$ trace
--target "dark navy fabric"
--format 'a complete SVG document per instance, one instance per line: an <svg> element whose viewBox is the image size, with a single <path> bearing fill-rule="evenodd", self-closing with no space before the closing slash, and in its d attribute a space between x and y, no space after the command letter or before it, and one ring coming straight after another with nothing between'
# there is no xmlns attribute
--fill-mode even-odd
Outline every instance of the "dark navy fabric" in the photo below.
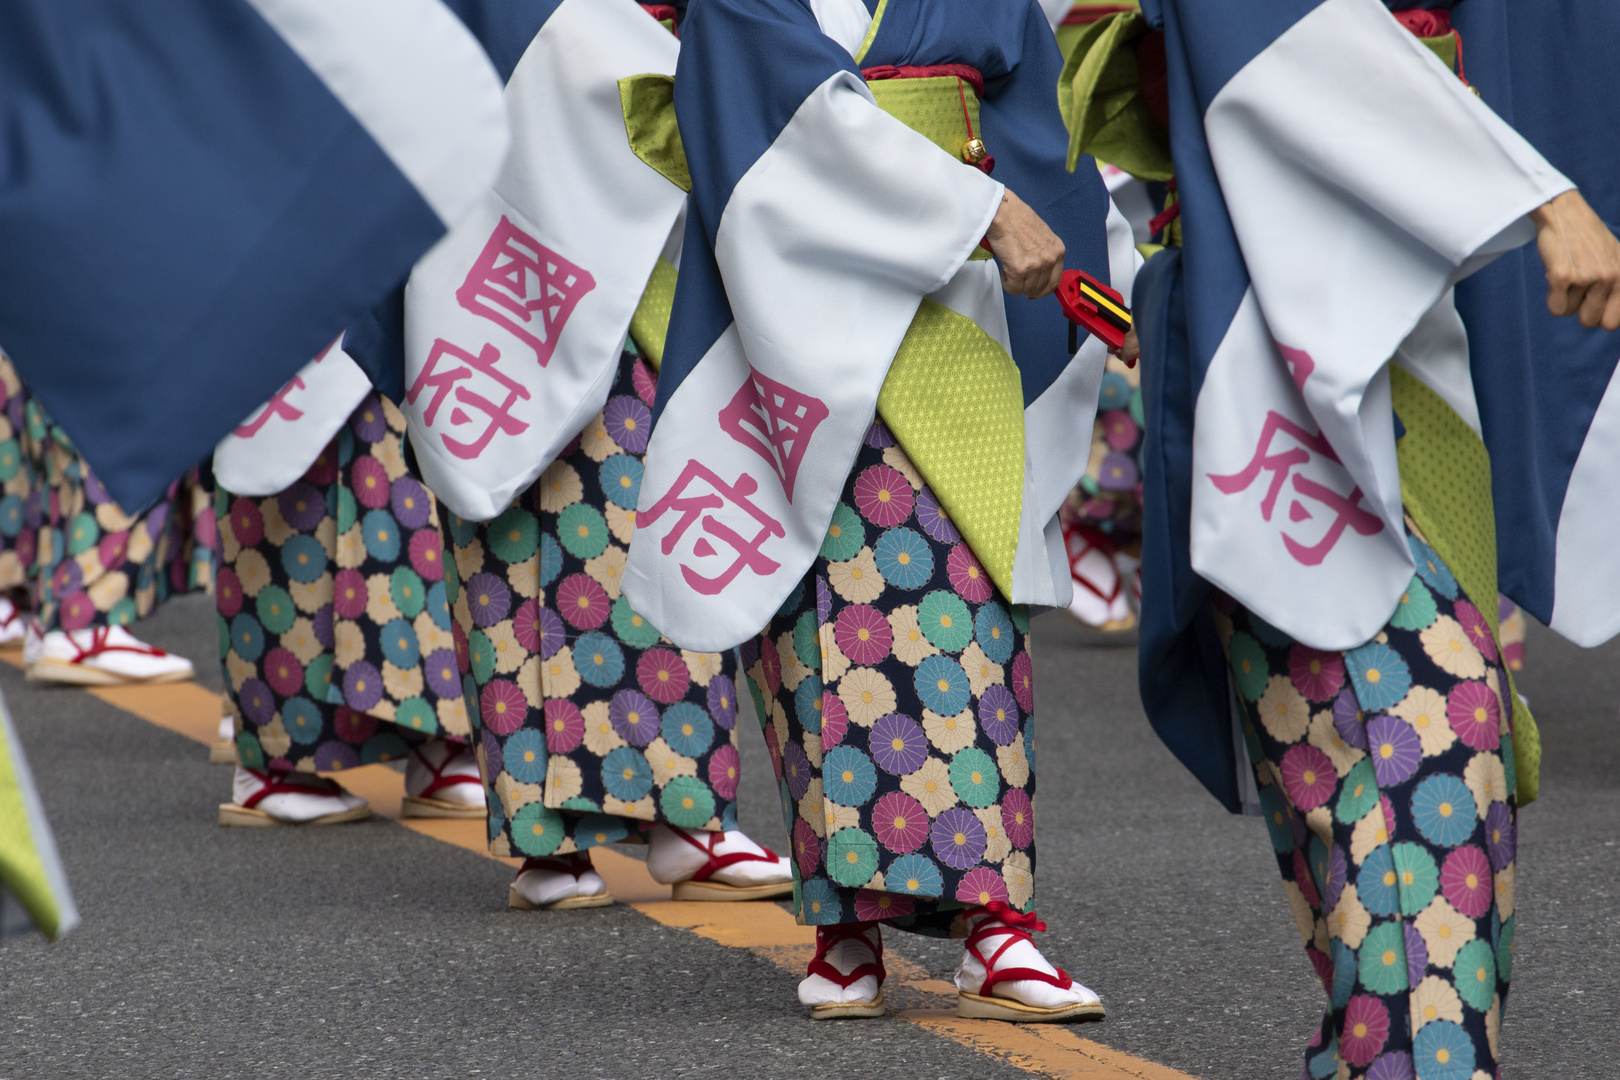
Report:
<svg viewBox="0 0 1620 1080"><path fill-rule="evenodd" d="M443 0L476 37L490 58L503 83L509 80L513 71L540 29L564 0Z"/></svg>
<svg viewBox="0 0 1620 1080"><path fill-rule="evenodd" d="M0 340L34 393L87 458L116 500L131 511L150 503L402 276L444 230L432 209L333 94L245 0L12 0L0 6Z"/></svg>

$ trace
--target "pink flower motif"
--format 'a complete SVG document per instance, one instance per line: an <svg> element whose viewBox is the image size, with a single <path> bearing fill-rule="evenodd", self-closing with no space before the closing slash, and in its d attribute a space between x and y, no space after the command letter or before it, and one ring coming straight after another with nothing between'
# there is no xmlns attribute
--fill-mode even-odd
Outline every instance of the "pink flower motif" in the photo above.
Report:
<svg viewBox="0 0 1620 1080"><path fill-rule="evenodd" d="M997 900L1007 901L1009 896L1005 881L999 873L987 867L978 867L965 874L957 889L955 896L957 900L976 906L987 905Z"/></svg>
<svg viewBox="0 0 1620 1080"><path fill-rule="evenodd" d="M913 797L903 792L892 791L879 798L872 811L872 820L879 842L888 850L902 854L908 854L918 849L928 838L929 818L924 807Z"/></svg>
<svg viewBox="0 0 1620 1080"><path fill-rule="evenodd" d="M1494 885L1491 867L1486 853L1478 846L1468 845L1457 849L1450 854L1441 868L1440 881L1442 892L1448 902L1465 917L1475 919L1483 917L1489 910L1492 902Z"/></svg>
<svg viewBox="0 0 1620 1080"><path fill-rule="evenodd" d="M875 666L888 655L892 644L892 630L886 618L875 608L869 605L859 604L845 608L838 615L835 626L835 640L841 651L856 665Z"/></svg>
<svg viewBox="0 0 1620 1080"><path fill-rule="evenodd" d="M544 709L545 737L549 752L562 754L571 752L581 744L584 731L584 719L578 708L566 699L553 698L545 700Z"/></svg>
<svg viewBox="0 0 1620 1080"><path fill-rule="evenodd" d="M1488 623L1478 609L1466 600L1459 599L1455 605L1455 616L1468 638L1490 663L1496 663L1498 659L1496 644Z"/></svg>
<svg viewBox="0 0 1620 1080"><path fill-rule="evenodd" d="M1284 789L1290 800L1299 811L1306 813L1325 803L1332 796L1338 777L1331 761L1323 751L1306 742L1290 748L1283 757L1280 770Z"/></svg>
<svg viewBox="0 0 1620 1080"><path fill-rule="evenodd" d="M119 566L124 562L128 544L129 534L126 530L107 534L100 539L98 546L99 556L102 567L107 568Z"/></svg>
<svg viewBox="0 0 1620 1080"><path fill-rule="evenodd" d="M1103 422L1105 440L1113 449L1124 451L1132 449L1137 441L1139 429L1127 411L1122 409L1108 411L1098 418Z"/></svg>
<svg viewBox="0 0 1620 1080"><path fill-rule="evenodd" d="M801 877L808 878L814 876L821 856L820 841L807 821L801 818L795 821L792 838L793 854L799 868Z"/></svg>
<svg viewBox="0 0 1620 1080"><path fill-rule="evenodd" d="M881 527L891 527L902 523L910 517L914 503L914 492L907 478L897 470L887 465L875 464L864 470L855 480L853 490L856 507L866 519Z"/></svg>
<svg viewBox="0 0 1620 1080"><path fill-rule="evenodd" d="M1390 1030L1390 1017L1384 1004L1375 997L1363 994L1352 997L1348 1004L1341 1034L1341 1056L1353 1066L1364 1067L1371 1063L1384 1046Z"/></svg>
<svg viewBox="0 0 1620 1080"><path fill-rule="evenodd" d="M1311 908L1319 910L1321 906L1320 898L1303 848L1296 847L1292 853L1294 882Z"/></svg>
<svg viewBox="0 0 1620 1080"><path fill-rule="evenodd" d="M96 613L95 606L86 591L78 590L68 595L61 601L58 618L62 629L67 630L81 629L89 625Z"/></svg>
<svg viewBox="0 0 1620 1080"><path fill-rule="evenodd" d="M284 698L292 697L302 691L304 680L304 669L294 654L284 648L278 647L269 651L265 658L263 670L266 680L277 694Z"/></svg>
<svg viewBox="0 0 1620 1080"><path fill-rule="evenodd" d="M637 664L637 678L643 692L659 703L668 705L684 697L690 684L690 673L680 655L668 649L655 648L643 653Z"/></svg>
<svg viewBox="0 0 1620 1080"><path fill-rule="evenodd" d="M468 640L459 622L453 621L451 627L452 641L455 653L459 673L465 675L470 673L470 649Z"/></svg>
<svg viewBox="0 0 1620 1080"><path fill-rule="evenodd" d="M642 360L638 359L634 364L632 370L632 385L637 395L649 409L655 405L656 385L656 378Z"/></svg>
<svg viewBox="0 0 1620 1080"><path fill-rule="evenodd" d="M911 897L887 892L863 889L857 892L854 901L855 915L858 920L864 922L880 921L902 917L911 914L914 908L914 902Z"/></svg>
<svg viewBox="0 0 1620 1080"><path fill-rule="evenodd" d="M528 653L539 653L541 633L539 622L539 608L537 599L529 599L520 604L513 615L513 632L518 644Z"/></svg>
<svg viewBox="0 0 1620 1080"><path fill-rule="evenodd" d="M1501 702L1484 682L1466 681L1455 685L1447 696L1447 718L1459 738L1470 747L1479 751L1494 750L1500 745Z"/></svg>
<svg viewBox="0 0 1620 1080"><path fill-rule="evenodd" d="M849 721L847 711L838 695L831 691L823 691L822 726L821 736L823 750L829 750L841 743L847 731Z"/></svg>
<svg viewBox="0 0 1620 1080"><path fill-rule="evenodd" d="M332 440L321 452L307 470L301 479L315 486L324 487L336 481L338 474L336 440Z"/></svg>
<svg viewBox="0 0 1620 1080"><path fill-rule="evenodd" d="M1386 827L1386 835L1391 837L1395 836L1396 824L1395 814L1392 802L1387 795L1380 795L1380 802L1384 815Z"/></svg>
<svg viewBox="0 0 1620 1080"><path fill-rule="evenodd" d="M522 692L514 682L497 678L484 687L480 700L481 713L485 727L498 735L510 735L522 726L527 713L527 702Z"/></svg>
<svg viewBox="0 0 1620 1080"><path fill-rule="evenodd" d="M948 578L954 590L965 600L971 603L983 603L991 598L993 590L991 581L976 557L966 543L959 543L952 548L946 560Z"/></svg>
<svg viewBox="0 0 1620 1080"><path fill-rule="evenodd" d="M351 467L351 487L358 502L367 508L376 509L387 505L390 495L390 484L384 467L380 461L368 454L356 457Z"/></svg>
<svg viewBox="0 0 1620 1080"><path fill-rule="evenodd" d="M760 642L760 658L765 678L768 696L774 697L778 693L781 686L781 661L774 641L768 637L761 637Z"/></svg>
<svg viewBox="0 0 1620 1080"><path fill-rule="evenodd" d="M781 749L774 725L766 723L763 727L765 741L771 757L776 778L780 784L783 778Z"/></svg>
<svg viewBox="0 0 1620 1080"><path fill-rule="evenodd" d="M346 568L338 572L334 581L334 611L338 617L349 619L358 618L364 614L367 606L367 586L364 578L356 569Z"/></svg>
<svg viewBox="0 0 1620 1080"><path fill-rule="evenodd" d="M1034 703L1032 683L1032 663L1029 652L1021 652L1014 658L1011 668L1011 677L1012 689L1020 707L1028 714L1034 711Z"/></svg>
<svg viewBox="0 0 1620 1080"><path fill-rule="evenodd" d="M1307 946L1305 950L1310 961L1324 990L1330 994L1333 980L1333 967L1332 962L1328 956L1319 950L1311 946Z"/></svg>
<svg viewBox="0 0 1620 1080"><path fill-rule="evenodd" d="M1341 654L1321 651L1297 643L1292 646L1290 654L1290 676L1294 686L1306 699L1313 701L1329 701L1336 695L1344 683L1345 670Z"/></svg>
<svg viewBox="0 0 1620 1080"><path fill-rule="evenodd" d="M735 798L740 778L740 757L736 748L729 744L724 744L714 751L710 758L707 771L711 788L721 799L730 800Z"/></svg>
<svg viewBox="0 0 1620 1080"><path fill-rule="evenodd" d="M413 569L427 582L436 582L443 579L443 539L436 529L422 529L413 534L409 542L409 558Z"/></svg>
<svg viewBox="0 0 1620 1080"><path fill-rule="evenodd" d="M344 704L337 708L334 718L334 729L339 738L346 742L357 745L365 742L375 731L379 721L369 714L355 711Z"/></svg>
<svg viewBox="0 0 1620 1080"><path fill-rule="evenodd" d="M602 625L607 619L611 611L610 601L601 585L585 573L575 573L564 579L557 588L556 602L559 612L569 623L582 630L592 630Z"/></svg>
<svg viewBox="0 0 1620 1080"><path fill-rule="evenodd" d="M243 602L243 593L240 581L234 570L228 566L221 566L216 577L216 604L219 614L229 619L240 612Z"/></svg>
<svg viewBox="0 0 1620 1080"><path fill-rule="evenodd" d="M1027 848L1031 846L1034 836L1034 818L1032 801L1023 789L1013 789L1008 791L1003 800L1001 810L1003 826L1009 840L1015 848Z"/></svg>
<svg viewBox="0 0 1620 1080"><path fill-rule="evenodd" d="M257 504L252 500L239 496L233 502L229 514L229 518L234 538L241 547L256 547L263 538L263 519Z"/></svg>

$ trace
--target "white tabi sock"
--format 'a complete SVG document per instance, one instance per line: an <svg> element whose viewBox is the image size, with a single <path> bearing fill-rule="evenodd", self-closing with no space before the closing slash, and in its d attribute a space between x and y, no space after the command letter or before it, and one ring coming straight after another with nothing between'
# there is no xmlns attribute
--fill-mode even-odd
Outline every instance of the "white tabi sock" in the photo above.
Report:
<svg viewBox="0 0 1620 1080"><path fill-rule="evenodd" d="M432 739L416 748L407 758L405 776L406 794L418 798L438 779L465 777L472 781L443 785L426 797L458 806L479 807L486 805L486 795L475 755L470 747L440 739Z"/></svg>
<svg viewBox="0 0 1620 1080"><path fill-rule="evenodd" d="M575 897L601 895L607 892L606 882L590 867L588 854L579 853L574 855L555 857L535 862L572 864L577 869L582 860L585 867L577 878L570 872L545 866L536 866L521 870L514 883L514 888L528 902L537 906L544 906Z"/></svg>
<svg viewBox="0 0 1620 1080"><path fill-rule="evenodd" d="M304 822L365 806L365 801L344 791L335 782L311 773L268 773L271 778L331 792L327 794L292 792L269 795L256 804L256 809L285 822ZM267 785L253 773L239 765L235 769L233 780L233 799L239 805L243 805Z"/></svg>
<svg viewBox="0 0 1620 1080"><path fill-rule="evenodd" d="M993 985L988 996L1007 998L1038 1008L1054 1009L1078 1003L1096 1003L1100 997L1077 981L1067 989L1041 981L1030 979L999 982ZM1057 976L1057 970L1031 941L1021 940L1015 942L993 961L995 969L1026 968ZM957 989L978 995L988 972L971 952L966 951L954 979ZM1007 940L1008 934L989 933L978 945L985 958L992 958ZM1007 926L996 916L986 911L966 916L970 931L988 925Z"/></svg>
<svg viewBox="0 0 1620 1080"><path fill-rule="evenodd" d="M716 834L691 831L686 833L692 840L685 839L676 829L658 824L648 834L648 871L660 884L669 884L690 879L708 863L710 838ZM739 860L715 872L708 880L732 886L746 887L791 881L792 871L787 857ZM766 857L769 853L738 829L720 833L711 851L716 857L739 852Z"/></svg>
<svg viewBox="0 0 1620 1080"><path fill-rule="evenodd" d="M798 984L798 995L801 1003L807 1006L875 1001L880 991L880 981L875 975L867 974L845 988L820 975L809 974ZM822 958L842 974L847 975L863 964L871 963L877 959L877 947L881 941L881 925L874 924L858 936L849 937L834 944Z"/></svg>

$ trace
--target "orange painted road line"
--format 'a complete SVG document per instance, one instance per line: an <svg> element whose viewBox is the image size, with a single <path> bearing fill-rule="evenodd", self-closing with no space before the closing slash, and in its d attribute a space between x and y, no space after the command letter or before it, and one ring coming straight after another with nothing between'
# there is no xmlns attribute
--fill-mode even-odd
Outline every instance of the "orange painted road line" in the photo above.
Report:
<svg viewBox="0 0 1620 1080"><path fill-rule="evenodd" d="M884 987L898 1017L942 1037L1026 1071L1062 1080L1194 1080L1187 1074L1125 1054L1078 1035L1074 1027L1062 1025L1018 1025L997 1021L960 1019L954 1015L956 987L891 951L886 958L889 977ZM593 864L616 899L663 926L683 929L726 947L746 949L798 977L814 951L814 928L798 925L793 916L775 903L674 902L669 887L653 881L642 861L605 848L592 850ZM190 682L151 686L92 688L90 694L142 719L208 746L217 739L221 696ZM376 813L423 835L491 858L483 820L400 818L404 779L394 768L378 764L325 774L339 778L347 789L368 801ZM0 659L20 667L20 653L6 652ZM519 859L498 859L515 867Z"/></svg>

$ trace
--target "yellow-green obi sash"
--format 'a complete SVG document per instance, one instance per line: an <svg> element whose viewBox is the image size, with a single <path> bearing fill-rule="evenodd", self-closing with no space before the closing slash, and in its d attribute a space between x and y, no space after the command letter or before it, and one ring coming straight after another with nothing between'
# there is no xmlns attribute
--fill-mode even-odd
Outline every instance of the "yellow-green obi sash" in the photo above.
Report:
<svg viewBox="0 0 1620 1080"><path fill-rule="evenodd" d="M1390 365L1393 407L1406 431L1396 444L1403 504L1413 523L1449 568L1464 593L1487 620L1501 656L1497 575L1496 529L1488 453L1481 439L1439 396L1404 369ZM1512 705L1512 739L1502 747L1509 789L1516 789L1520 807L1535 801L1539 787L1540 743L1535 720L1516 691L1511 671L1503 664Z"/></svg>
<svg viewBox="0 0 1620 1080"><path fill-rule="evenodd" d="M899 347L878 398L878 412L1003 595L1009 599L1022 512L1025 455L1023 395L1019 370L1004 348L971 319L925 298ZM959 159L965 142L980 131L977 98L956 77L876 80L868 84L879 106ZM989 258L981 247L972 258Z"/></svg>

